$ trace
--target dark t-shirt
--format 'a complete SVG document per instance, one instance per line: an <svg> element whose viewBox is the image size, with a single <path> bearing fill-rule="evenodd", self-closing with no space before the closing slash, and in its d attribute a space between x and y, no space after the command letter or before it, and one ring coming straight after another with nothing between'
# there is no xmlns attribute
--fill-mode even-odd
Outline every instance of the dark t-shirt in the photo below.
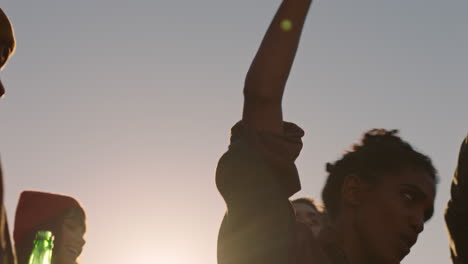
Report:
<svg viewBox="0 0 468 264"><path fill-rule="evenodd" d="M218 264L312 264L343 263L341 258L331 261L329 247L319 242L308 229L296 222L294 211L288 198L301 189L299 178L294 162L302 147L301 137L305 134L299 127L291 123L284 123L284 135L277 135L254 131L238 123L232 130L231 143L228 150L220 159L216 173L216 180L217 186L227 205L227 211L220 228L218 240Z"/></svg>
<svg viewBox="0 0 468 264"><path fill-rule="evenodd" d="M461 145L457 168L451 186L451 199L449 200L445 214L445 218L450 238L450 248L452 260L454 264L468 263L468 135Z"/></svg>

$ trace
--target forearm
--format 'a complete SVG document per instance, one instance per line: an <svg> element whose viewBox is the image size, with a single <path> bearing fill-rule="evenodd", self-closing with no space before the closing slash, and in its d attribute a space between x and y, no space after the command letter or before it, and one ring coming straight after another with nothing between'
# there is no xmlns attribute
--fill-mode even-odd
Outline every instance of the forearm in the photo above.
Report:
<svg viewBox="0 0 468 264"><path fill-rule="evenodd" d="M445 213L445 217L450 239L450 245L452 258L454 263L465 263L468 257L468 225L466 224L468 220L468 135L463 142L461 147L457 166L451 187L451 196Z"/></svg>
<svg viewBox="0 0 468 264"><path fill-rule="evenodd" d="M463 206L466 207L466 211L468 211L468 205L465 203L468 202L468 135L462 143L459 154L457 166L454 177L452 182L451 191L451 201Z"/></svg>
<svg viewBox="0 0 468 264"><path fill-rule="evenodd" d="M312 0L284 0L281 5L267 31L265 36L246 76L244 91L244 103L242 119L245 125L259 131L265 131L277 134L283 134L282 98L284 90L294 59L299 43L302 30Z"/></svg>
<svg viewBox="0 0 468 264"><path fill-rule="evenodd" d="M245 84L244 93L246 97L252 96L255 97L270 98L273 100L281 100L282 94L290 72L299 43L302 30L312 0L284 0L277 12L266 33L259 49L251 65L246 77Z"/></svg>

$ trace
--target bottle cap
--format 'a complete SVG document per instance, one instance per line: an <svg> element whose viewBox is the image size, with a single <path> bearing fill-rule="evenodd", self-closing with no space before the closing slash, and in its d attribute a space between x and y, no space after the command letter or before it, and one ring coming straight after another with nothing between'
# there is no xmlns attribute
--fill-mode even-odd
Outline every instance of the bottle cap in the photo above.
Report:
<svg viewBox="0 0 468 264"><path fill-rule="evenodd" d="M36 240L45 240L49 241L53 239L53 235L51 231L38 231L36 235Z"/></svg>

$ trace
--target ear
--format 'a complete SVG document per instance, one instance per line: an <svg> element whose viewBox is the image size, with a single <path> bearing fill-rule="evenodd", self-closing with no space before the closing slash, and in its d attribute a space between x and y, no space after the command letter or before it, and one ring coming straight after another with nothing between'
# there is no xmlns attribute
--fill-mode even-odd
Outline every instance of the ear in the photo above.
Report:
<svg viewBox="0 0 468 264"><path fill-rule="evenodd" d="M353 207L359 206L363 201L366 191L369 186L362 178L355 174L350 174L345 177L344 182L342 188L342 195L344 203L349 205Z"/></svg>

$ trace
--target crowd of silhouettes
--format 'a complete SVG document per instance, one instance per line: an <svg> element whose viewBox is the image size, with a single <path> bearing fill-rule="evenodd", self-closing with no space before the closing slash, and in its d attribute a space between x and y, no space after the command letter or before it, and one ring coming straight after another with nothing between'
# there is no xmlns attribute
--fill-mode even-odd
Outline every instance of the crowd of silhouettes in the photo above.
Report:
<svg viewBox="0 0 468 264"><path fill-rule="evenodd" d="M282 98L299 44L303 28L312 0L283 0L267 31L245 78L243 112L239 122L232 127L229 149L219 160L216 172L217 188L226 202L227 208L219 231L217 253L218 264L369 264L373 263L396 264L402 261L416 242L426 223L434 214L434 203L439 175L430 158L417 150L400 137L397 130L374 129L364 132L362 140L334 162L326 164L327 179L322 191L323 205L316 199L306 197L290 200L301 188L300 178L295 162L302 148L303 131L298 125L283 120ZM3 176L0 167L0 264L27 264L37 231L50 230L55 236L52 264L75 264L85 245L86 214L79 202L70 196L39 191L23 191L19 199L15 217L12 244L3 198ZM451 188L451 195L445 214L450 241L451 261L456 264L468 263L468 136L463 140ZM4 68L15 50L16 42L12 23L0 8L0 69ZM0 97L7 91L0 80Z"/></svg>

